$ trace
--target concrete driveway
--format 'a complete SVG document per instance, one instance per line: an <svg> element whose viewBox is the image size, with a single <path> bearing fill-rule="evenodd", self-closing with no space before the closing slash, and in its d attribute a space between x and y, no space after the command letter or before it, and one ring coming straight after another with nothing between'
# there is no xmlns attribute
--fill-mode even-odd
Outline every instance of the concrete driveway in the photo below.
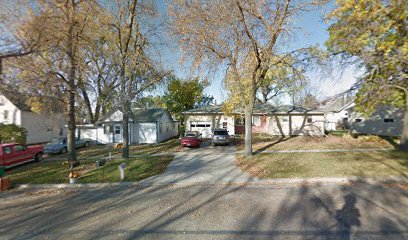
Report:
<svg viewBox="0 0 408 240"><path fill-rule="evenodd" d="M243 172L234 163L236 152L236 146L220 146L212 147L209 142L203 142L200 148L190 148L176 154L175 158L163 174L154 176L139 182L141 184L187 184L207 183L216 184L237 183L237 184L257 181L257 179Z"/></svg>

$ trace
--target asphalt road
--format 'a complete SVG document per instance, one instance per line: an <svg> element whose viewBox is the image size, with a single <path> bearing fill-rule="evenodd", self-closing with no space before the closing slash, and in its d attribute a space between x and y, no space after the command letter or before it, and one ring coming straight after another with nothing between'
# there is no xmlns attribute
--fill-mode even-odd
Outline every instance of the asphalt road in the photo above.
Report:
<svg viewBox="0 0 408 240"><path fill-rule="evenodd" d="M242 172L233 164L235 147L221 147L213 148L208 146L201 149L189 149L178 154L165 173L142 181L141 185L131 188L119 187L84 189L70 189L16 190L0 193L0 239L408 239L408 186L378 184L371 182L356 182L347 185L331 184L288 185L283 183L273 184L255 179Z"/></svg>
<svg viewBox="0 0 408 240"><path fill-rule="evenodd" d="M290 186L274 185L226 185L156 186L126 189L120 188L45 190L17 190L0 193L0 239L7 239L408 239L408 191L395 186L386 186L357 182L350 185L318 185L308 186L294 185Z"/></svg>

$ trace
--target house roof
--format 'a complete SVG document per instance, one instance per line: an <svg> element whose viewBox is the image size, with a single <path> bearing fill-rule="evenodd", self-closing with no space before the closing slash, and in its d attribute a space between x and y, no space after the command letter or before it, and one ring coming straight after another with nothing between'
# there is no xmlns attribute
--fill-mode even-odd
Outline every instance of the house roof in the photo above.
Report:
<svg viewBox="0 0 408 240"><path fill-rule="evenodd" d="M322 113L324 112L312 110L301 106L284 105L280 106L274 106L267 104L260 103L256 103L254 107L254 109L253 113L256 114L277 114L300 113ZM188 110L184 112L184 114L205 113L212 114L219 113L223 113L222 106L223 105L210 105L212 106L207 106L199 108ZM244 112L242 108L237 108L235 112L233 113L239 114L243 114Z"/></svg>
<svg viewBox="0 0 408 240"><path fill-rule="evenodd" d="M318 107L318 110L325 112L339 112L354 102L354 99L350 97L344 97L344 95L339 95L341 96L335 96L323 102L321 106Z"/></svg>
<svg viewBox="0 0 408 240"><path fill-rule="evenodd" d="M28 96L19 92L11 90L3 90L5 89L1 90L1 94L3 95L19 109L23 111L31 111L31 107L27 104L26 103Z"/></svg>
<svg viewBox="0 0 408 240"><path fill-rule="evenodd" d="M150 108L146 109L134 109L132 119L137 122L155 122L160 120L163 115L167 110L168 109L162 108Z"/></svg>
<svg viewBox="0 0 408 240"><path fill-rule="evenodd" d="M141 108L137 108L132 110L132 116L130 117L133 121L138 122L156 122L160 120L163 115L168 110L165 108L149 108L145 109ZM117 111L121 111L121 109L119 108L115 108L110 111L102 117L98 122L102 122L108 119L113 114Z"/></svg>

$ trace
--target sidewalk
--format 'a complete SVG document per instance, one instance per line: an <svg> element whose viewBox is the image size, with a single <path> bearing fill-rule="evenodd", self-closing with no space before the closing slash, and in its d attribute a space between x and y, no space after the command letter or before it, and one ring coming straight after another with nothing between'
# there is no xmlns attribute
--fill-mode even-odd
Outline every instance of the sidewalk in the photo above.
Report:
<svg viewBox="0 0 408 240"><path fill-rule="evenodd" d="M357 148L353 149L320 149L300 150L272 150L256 151L253 152L257 153L321 153L340 152L364 152L383 151L388 151L395 150L392 148ZM240 151L237 153L244 153L244 151Z"/></svg>

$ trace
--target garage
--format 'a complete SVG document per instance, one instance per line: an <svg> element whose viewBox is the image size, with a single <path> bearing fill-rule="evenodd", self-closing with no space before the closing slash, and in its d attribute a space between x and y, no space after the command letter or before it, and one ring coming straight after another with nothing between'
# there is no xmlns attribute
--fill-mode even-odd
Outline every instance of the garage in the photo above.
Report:
<svg viewBox="0 0 408 240"><path fill-rule="evenodd" d="M190 125L190 130L193 131L197 131L201 133L202 134L202 138L211 138L212 134L211 122L191 122Z"/></svg>

